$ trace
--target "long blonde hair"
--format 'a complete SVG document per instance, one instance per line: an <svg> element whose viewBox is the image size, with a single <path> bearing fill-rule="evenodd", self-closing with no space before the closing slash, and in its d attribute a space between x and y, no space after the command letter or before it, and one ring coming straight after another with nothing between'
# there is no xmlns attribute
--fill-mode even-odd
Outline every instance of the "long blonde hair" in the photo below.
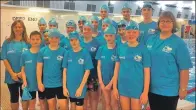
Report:
<svg viewBox="0 0 196 110"><path fill-rule="evenodd" d="M11 26L11 32L10 37L6 40L9 42L13 41L15 37L15 34L13 30L14 26L18 25L16 24L19 23L22 25L23 31L22 36L22 40L20 41L23 41L27 43L28 42L28 38L26 30L26 28L23 21L21 20L17 20L13 22Z"/></svg>

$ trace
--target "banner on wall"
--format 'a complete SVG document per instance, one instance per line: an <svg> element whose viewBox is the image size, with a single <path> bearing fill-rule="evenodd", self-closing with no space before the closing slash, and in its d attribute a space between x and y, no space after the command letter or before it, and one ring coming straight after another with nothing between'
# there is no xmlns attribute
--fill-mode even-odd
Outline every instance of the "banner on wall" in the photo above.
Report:
<svg viewBox="0 0 196 110"><path fill-rule="evenodd" d="M12 19L13 21L18 20L22 20L22 21L26 20L26 17L12 17ZM38 21L38 18L32 17L27 17L27 21Z"/></svg>

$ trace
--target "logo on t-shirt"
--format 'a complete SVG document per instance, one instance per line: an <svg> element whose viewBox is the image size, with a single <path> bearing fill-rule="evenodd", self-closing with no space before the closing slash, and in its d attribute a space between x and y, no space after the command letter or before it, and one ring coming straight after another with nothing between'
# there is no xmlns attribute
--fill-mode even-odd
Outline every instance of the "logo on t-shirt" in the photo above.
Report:
<svg viewBox="0 0 196 110"><path fill-rule="evenodd" d="M125 56L119 56L120 59L125 59Z"/></svg>
<svg viewBox="0 0 196 110"><path fill-rule="evenodd" d="M111 58L112 61L115 61L116 57L115 55L112 55Z"/></svg>
<svg viewBox="0 0 196 110"><path fill-rule="evenodd" d="M11 50L7 51L7 54L15 53L15 51L14 50Z"/></svg>
<svg viewBox="0 0 196 110"><path fill-rule="evenodd" d="M95 47L91 47L91 51L94 52L95 52L97 48Z"/></svg>
<svg viewBox="0 0 196 110"><path fill-rule="evenodd" d="M105 59L105 56L101 56L102 59Z"/></svg>
<svg viewBox="0 0 196 110"><path fill-rule="evenodd" d="M170 53L172 50L172 48L168 46L166 46L161 50L164 52Z"/></svg>
<svg viewBox="0 0 196 110"><path fill-rule="evenodd" d="M155 33L155 29L149 29L148 32L148 34L154 34Z"/></svg>
<svg viewBox="0 0 196 110"><path fill-rule="evenodd" d="M57 60L60 61L63 59L63 56L59 56L61 55L57 56Z"/></svg>
<svg viewBox="0 0 196 110"><path fill-rule="evenodd" d="M25 61L25 63L32 63L32 60L28 60L30 61Z"/></svg>
<svg viewBox="0 0 196 110"><path fill-rule="evenodd" d="M23 52L29 50L27 48L23 48L22 51Z"/></svg>
<svg viewBox="0 0 196 110"><path fill-rule="evenodd" d="M150 49L152 48L152 45L147 45L147 48Z"/></svg>
<svg viewBox="0 0 196 110"><path fill-rule="evenodd" d="M79 64L84 64L84 59L80 58L78 61Z"/></svg>
<svg viewBox="0 0 196 110"><path fill-rule="evenodd" d="M136 55L135 57L134 55L134 60L138 62L140 62L142 59L142 57L138 55Z"/></svg>
<svg viewBox="0 0 196 110"><path fill-rule="evenodd" d="M44 57L42 58L44 59L49 59L51 58L46 56Z"/></svg>

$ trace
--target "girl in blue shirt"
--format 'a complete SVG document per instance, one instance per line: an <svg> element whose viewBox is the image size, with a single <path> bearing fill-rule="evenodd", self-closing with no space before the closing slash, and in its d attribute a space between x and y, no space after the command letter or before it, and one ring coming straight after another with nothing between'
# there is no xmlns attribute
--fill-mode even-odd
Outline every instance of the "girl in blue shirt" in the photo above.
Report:
<svg viewBox="0 0 196 110"><path fill-rule="evenodd" d="M125 34L126 28L126 24L124 20L121 20L118 24L118 34L116 39L117 45L125 44L127 42Z"/></svg>
<svg viewBox="0 0 196 110"><path fill-rule="evenodd" d="M142 108L142 104L146 104L148 99L148 94L150 79L150 68L151 64L150 55L146 47L138 42L137 39L139 35L139 26L136 24L133 24L133 23L126 27L126 31L127 43L118 47L117 57L116 62L114 73L114 85L113 83L114 93L115 96L118 100L118 91L120 95L120 101L122 110L141 110Z"/></svg>
<svg viewBox="0 0 196 110"><path fill-rule="evenodd" d="M88 51L80 46L79 35L76 31L69 33L70 43L73 49L68 50L68 51L64 56L62 67L64 68L63 73L63 92L65 96L69 97L71 104L71 109L76 110L85 110L83 105L84 103L84 98L86 95L87 87L86 83L90 73L90 71L93 67L93 66L90 54Z"/></svg>
<svg viewBox="0 0 196 110"><path fill-rule="evenodd" d="M39 91L43 92L44 90L46 96L49 108L53 110L54 109L56 109L56 96L58 99L58 104L61 110L66 110L67 108L67 102L66 98L63 94L63 90L62 75L63 69L61 65L62 65L63 57L66 52L67 51L63 48L59 46L60 38L61 35L59 31L55 28L49 30L49 41L51 43L47 46L41 49L38 55L37 62L37 75L38 87ZM43 81L42 79L43 76Z"/></svg>
<svg viewBox="0 0 196 110"><path fill-rule="evenodd" d="M36 70L37 58L40 47L40 46L42 39L41 33L40 33L37 31L32 31L30 35L30 40L31 48L23 53L21 57L21 59L20 64L22 68L21 71L22 75L23 83L22 87L28 87L30 93L32 97L33 98L29 101L25 101L24 100L25 104L23 104L23 109L26 110L30 109L34 110L35 109L36 99L36 91L38 91L38 93L40 101L40 109L42 110L46 110L45 101L44 102L45 96L43 92L39 92L38 89L37 85Z"/></svg>
<svg viewBox="0 0 196 110"><path fill-rule="evenodd" d="M42 36L42 42L40 46L41 48L45 46L46 45L45 41L46 42L44 38L44 31L46 30L47 26L47 24L44 18L40 18L38 22L38 26L41 34Z"/></svg>
<svg viewBox="0 0 196 110"><path fill-rule="evenodd" d="M10 94L11 108L14 110L20 109L19 108L19 102L18 104L19 96L19 87L20 89L20 95L22 95L22 90L21 88L22 84L20 80L22 78L21 71L20 61L21 55L24 51L28 50L28 46L27 42L28 39L25 25L24 25L23 21L19 20L17 20L13 22L11 26L11 33L9 38L5 40L2 46L2 49L1 58L3 61L6 69L5 74L5 83L7 84Z"/></svg>
<svg viewBox="0 0 196 110"><path fill-rule="evenodd" d="M108 25L110 26L104 31L104 35L107 42L107 44L106 45L102 45L97 52L96 57L96 58L98 61L97 69L98 73L98 77L100 86L103 93L104 98L104 102L105 102L102 106L106 105L104 106L105 110L118 110L118 102L113 96L112 91L113 77L115 62L116 55L117 53L117 49L115 41L116 33L116 29L112 25Z"/></svg>
<svg viewBox="0 0 196 110"><path fill-rule="evenodd" d="M95 59L96 53L100 45L97 40L92 38L92 28L93 28L90 22L88 21L84 24L83 28L83 32L84 38L82 42L81 43L82 47L83 47L90 53L93 64L94 67L97 67L97 60ZM92 110L96 110L97 109L98 101L99 97L98 99L98 83L97 68L94 68L89 71L91 72L91 73L89 77L87 82L88 88L88 93L86 99L89 100L91 107ZM86 103L85 104L86 106Z"/></svg>
<svg viewBox="0 0 196 110"><path fill-rule="evenodd" d="M164 11L160 16L158 22L158 31L160 31L161 32L150 36L146 44L151 54L151 60L152 64L151 71L151 81L150 86L149 101L151 110L176 110L178 99L185 99L185 98L187 94L187 87L189 79L189 70L192 66L192 64L190 58L189 52L185 43L180 37L175 34L176 30L176 20L173 14L169 11Z"/></svg>

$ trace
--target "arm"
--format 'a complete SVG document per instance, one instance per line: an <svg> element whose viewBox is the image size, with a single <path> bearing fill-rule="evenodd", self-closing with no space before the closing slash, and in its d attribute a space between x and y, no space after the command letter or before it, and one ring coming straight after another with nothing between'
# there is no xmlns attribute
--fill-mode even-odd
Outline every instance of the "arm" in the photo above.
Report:
<svg viewBox="0 0 196 110"><path fill-rule="evenodd" d="M120 62L116 62L114 71L113 82L113 88L116 89L117 89L117 83L119 70L120 64Z"/></svg>
<svg viewBox="0 0 196 110"><path fill-rule="evenodd" d="M66 76L67 70L68 69L64 68L63 73L63 87L64 89L67 88L66 85Z"/></svg>
<svg viewBox="0 0 196 110"><path fill-rule="evenodd" d="M37 63L37 80L38 84L42 84L42 73L43 75L42 71L43 63Z"/></svg>
<svg viewBox="0 0 196 110"><path fill-rule="evenodd" d="M187 87L189 79L189 70L181 70L180 73L180 90L182 90L182 91L187 89Z"/></svg>
<svg viewBox="0 0 196 110"><path fill-rule="evenodd" d="M149 90L150 78L150 68L144 68L144 88L143 93L148 94Z"/></svg>
<svg viewBox="0 0 196 110"><path fill-rule="evenodd" d="M80 85L81 88L84 88L85 85L89 76L90 72L90 70L86 70L82 81Z"/></svg>
<svg viewBox="0 0 196 110"><path fill-rule="evenodd" d="M27 84L26 75L24 70L24 66L22 66L21 71L23 83Z"/></svg>
<svg viewBox="0 0 196 110"><path fill-rule="evenodd" d="M4 59L3 61L6 69L12 77L14 75L17 74L13 72L15 71L13 71L11 66L7 59Z"/></svg>
<svg viewBox="0 0 196 110"><path fill-rule="evenodd" d="M99 84L103 84L102 76L101 69L101 62L102 61L98 60L97 69L98 74Z"/></svg>

